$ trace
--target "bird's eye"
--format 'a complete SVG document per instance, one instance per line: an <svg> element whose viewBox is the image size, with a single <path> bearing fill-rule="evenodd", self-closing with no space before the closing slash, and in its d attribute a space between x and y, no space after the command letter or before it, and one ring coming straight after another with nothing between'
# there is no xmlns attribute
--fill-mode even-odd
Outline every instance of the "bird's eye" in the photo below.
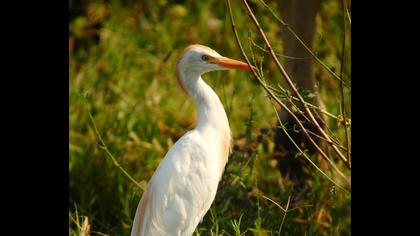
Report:
<svg viewBox="0 0 420 236"><path fill-rule="evenodd" d="M209 60L209 56L205 55L202 55L201 59L204 61L208 61Z"/></svg>

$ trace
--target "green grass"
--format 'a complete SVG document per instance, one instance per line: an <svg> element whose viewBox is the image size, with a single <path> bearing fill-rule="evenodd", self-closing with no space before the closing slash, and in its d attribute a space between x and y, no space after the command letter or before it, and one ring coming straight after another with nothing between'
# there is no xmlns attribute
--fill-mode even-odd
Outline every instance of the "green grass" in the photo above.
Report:
<svg viewBox="0 0 420 236"><path fill-rule="evenodd" d="M139 15L135 17L134 3L111 1L111 12L98 20L102 24L99 43L83 33L93 25L95 19L92 13L82 15L70 21L70 36L76 43L70 46L70 92L70 162L69 235L78 235L83 216L87 216L91 225L92 235L129 235L131 224L142 190L125 176L101 148L88 114L89 107L96 125L106 145L124 169L140 183L145 185L171 145L188 130L193 128L196 120L194 104L176 84L174 69L176 59L182 49L190 43L205 44L230 57L241 59L233 37L224 1L187 1L182 5L176 5L170 1L144 2ZM247 72L239 71L207 73L204 78L219 96L228 114L234 142L240 148L232 153L213 205L194 235L277 235L281 225L281 235L350 235L350 195L342 192L315 170L309 183L310 189L308 196L299 202L293 201L296 196L292 191L293 183L280 175L273 153L272 133L262 134L260 128L267 127L271 130L276 124L276 116L271 105L264 92ZM318 52L322 52L322 59L328 66L339 68L340 36L339 23L334 23L340 8L337 4L327 1L319 18L316 43ZM339 90L336 81L327 76L322 68L316 65L321 95L330 113L339 114ZM249 37L261 44L253 27L239 3L233 3L234 12L243 43L249 47ZM275 21L266 10L258 6L256 13L276 49L281 53L281 43ZM276 84L280 79L269 61L265 60L266 73L272 84ZM291 200L287 214L272 201L285 208L290 196ZM333 119L328 122L333 130L339 129ZM263 55L253 47L258 61ZM70 1L70 10L77 4ZM350 69L345 74L350 78Z"/></svg>

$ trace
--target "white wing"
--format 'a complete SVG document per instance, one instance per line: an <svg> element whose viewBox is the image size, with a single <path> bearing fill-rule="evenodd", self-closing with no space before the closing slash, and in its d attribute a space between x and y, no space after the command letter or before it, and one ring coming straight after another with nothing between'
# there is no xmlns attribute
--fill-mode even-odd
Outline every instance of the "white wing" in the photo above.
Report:
<svg viewBox="0 0 420 236"><path fill-rule="evenodd" d="M166 155L155 172L139 203L134 220L131 236L172 236L176 235L181 236L191 236L199 222L209 209L217 191L218 180L218 176L214 174L217 169L218 162L212 159L212 152L197 132L193 130L189 132L176 142Z"/></svg>

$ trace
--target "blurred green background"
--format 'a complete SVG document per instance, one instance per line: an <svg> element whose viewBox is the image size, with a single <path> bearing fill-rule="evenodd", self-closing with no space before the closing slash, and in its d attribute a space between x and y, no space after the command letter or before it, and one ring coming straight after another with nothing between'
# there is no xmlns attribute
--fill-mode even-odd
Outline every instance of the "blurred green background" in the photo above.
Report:
<svg viewBox="0 0 420 236"><path fill-rule="evenodd" d="M209 46L225 56L243 60L232 32L225 1L172 1L168 0L146 1L70 1L69 47L70 97L70 160L69 235L79 235L82 217L87 215L91 228L91 235L129 235L136 208L143 192L121 172L98 145L98 139L89 120L88 107L90 108L97 127L109 149L125 170L139 182L146 183L171 145L188 130L194 128L196 117L193 101L182 92L175 80L175 64L181 50L193 42ZM315 170L308 182L311 190L304 196L298 196L292 191L293 183L279 173L276 159L273 154L273 129L276 125L276 117L272 106L261 87L255 82L250 73L239 71L208 72L203 78L218 94L227 112L235 145L213 205L196 231L196 235L277 235L281 226L281 235L350 235L350 196L337 189ZM342 29L341 1L324 0L316 20L316 32L314 42L314 52L333 70L338 71L340 67ZM255 61L263 60L264 72L269 83L276 84L280 81L280 75L272 61L251 42L263 45L253 24L249 19L240 1L232 1L233 12L241 40L250 56L254 53ZM320 95L330 113L339 114L339 85L320 65L313 65ZM279 24L260 1L249 2L277 53L282 53ZM288 209L296 208L286 214L265 196L285 207L289 196L292 200ZM351 58L348 50L345 73L349 83ZM278 14L277 4L268 0L269 6ZM336 120L328 120L332 129L337 129ZM348 33L348 49L350 51L350 33Z"/></svg>

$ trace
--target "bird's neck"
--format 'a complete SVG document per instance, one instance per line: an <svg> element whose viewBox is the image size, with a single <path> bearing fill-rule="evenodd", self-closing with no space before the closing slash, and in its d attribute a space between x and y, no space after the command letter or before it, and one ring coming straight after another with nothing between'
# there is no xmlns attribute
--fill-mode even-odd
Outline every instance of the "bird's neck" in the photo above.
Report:
<svg viewBox="0 0 420 236"><path fill-rule="evenodd" d="M199 74L194 77L184 77L181 71L180 75L181 77L181 82L183 82L183 86L188 94L193 98L196 104L198 120L195 130L197 130L207 142L208 147L214 151L217 157L219 170L220 179L221 177L225 166L227 162L230 151L231 141L231 134L227 117L223 106L216 93L204 82ZM192 73L187 76L194 76ZM184 82L188 80L188 84Z"/></svg>
<svg viewBox="0 0 420 236"><path fill-rule="evenodd" d="M220 100L216 93L201 79L201 75L195 80L189 80L194 82L189 84L186 89L189 94L194 100L196 104L197 110L197 114L198 120L196 130L203 131L209 128L211 128L217 131L224 132L229 131L229 126L227 116Z"/></svg>

